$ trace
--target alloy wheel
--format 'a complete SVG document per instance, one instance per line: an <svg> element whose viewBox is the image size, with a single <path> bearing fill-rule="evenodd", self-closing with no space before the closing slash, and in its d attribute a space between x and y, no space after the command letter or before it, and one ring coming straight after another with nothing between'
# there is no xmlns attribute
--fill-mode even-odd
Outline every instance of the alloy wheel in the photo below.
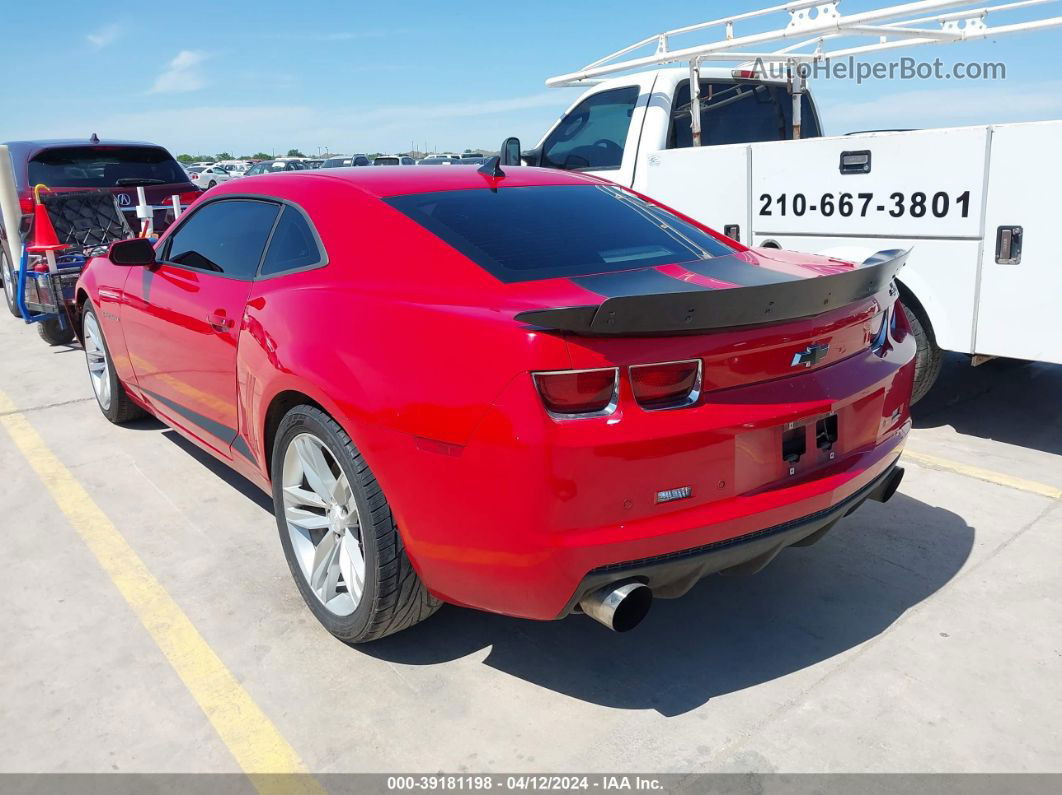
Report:
<svg viewBox="0 0 1062 795"><path fill-rule="evenodd" d="M16 299L16 294L17 286L15 282L14 271L8 264L5 256L0 258L3 268L3 279L6 298L10 306L17 306Z"/></svg>
<svg viewBox="0 0 1062 795"><path fill-rule="evenodd" d="M94 314L86 313L84 321L84 346L90 379L94 393L102 409L106 411L110 407L111 399L111 384L106 349L103 342L103 338Z"/></svg>
<svg viewBox="0 0 1062 795"><path fill-rule="evenodd" d="M360 516L350 484L334 455L318 437L309 433L302 433L291 440L284 453L282 487L285 519L295 559L310 589L327 611L338 616L346 616L354 612L360 602L365 582L365 561L361 535Z"/></svg>

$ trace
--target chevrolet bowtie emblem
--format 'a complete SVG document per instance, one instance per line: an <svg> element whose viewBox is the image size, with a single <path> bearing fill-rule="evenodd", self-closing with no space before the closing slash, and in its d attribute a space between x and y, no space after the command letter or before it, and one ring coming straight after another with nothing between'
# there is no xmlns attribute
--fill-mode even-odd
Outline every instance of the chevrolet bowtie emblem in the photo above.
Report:
<svg viewBox="0 0 1062 795"><path fill-rule="evenodd" d="M816 344L808 346L805 350L797 352L792 359L791 366L795 367L799 366L810 367L822 361L828 353L829 349L829 344Z"/></svg>

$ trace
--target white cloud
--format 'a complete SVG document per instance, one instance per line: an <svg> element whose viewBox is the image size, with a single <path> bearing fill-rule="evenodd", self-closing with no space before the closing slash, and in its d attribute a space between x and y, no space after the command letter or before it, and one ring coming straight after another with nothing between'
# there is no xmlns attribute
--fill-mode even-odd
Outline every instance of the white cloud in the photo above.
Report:
<svg viewBox="0 0 1062 795"><path fill-rule="evenodd" d="M116 41L124 32L123 27L116 23L102 27L97 30L86 35L86 41L96 49L103 49Z"/></svg>
<svg viewBox="0 0 1062 795"><path fill-rule="evenodd" d="M149 93L166 93L195 91L207 84L200 68L201 64L208 58L207 54L201 51L181 50L169 63L167 67L156 79Z"/></svg>

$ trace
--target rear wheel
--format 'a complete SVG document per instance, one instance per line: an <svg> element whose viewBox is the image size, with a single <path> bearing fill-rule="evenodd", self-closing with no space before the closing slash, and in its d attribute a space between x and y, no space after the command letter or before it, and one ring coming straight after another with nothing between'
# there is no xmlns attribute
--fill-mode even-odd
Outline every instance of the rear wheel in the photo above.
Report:
<svg viewBox="0 0 1062 795"><path fill-rule="evenodd" d="M46 343L53 346L70 344L76 338L72 327L68 321L62 326L58 318L50 318L50 319L36 323L39 335Z"/></svg>
<svg viewBox="0 0 1062 795"><path fill-rule="evenodd" d="M122 424L146 415L146 412L130 400L116 373L94 309L87 302L83 314L83 332L86 361L92 389L102 412L109 421L116 424Z"/></svg>
<svg viewBox="0 0 1062 795"><path fill-rule="evenodd" d="M914 382L911 403L913 405L923 398L930 390L938 378L943 360L943 353L936 343L932 327L922 307L905 292L901 297L901 304L905 311L916 345Z"/></svg>
<svg viewBox="0 0 1062 795"><path fill-rule="evenodd" d="M347 643L372 641L414 625L434 613L441 603L429 594L408 560L388 503L371 471L346 433L333 419L316 407L304 405L294 408L281 420L273 450L272 473L274 505L281 541L290 569L305 603L330 633Z"/></svg>
<svg viewBox="0 0 1062 795"><path fill-rule="evenodd" d="M16 318L22 318L21 311L18 306L17 295L17 276L12 265L5 246L0 242L0 276L3 280L5 301L10 312Z"/></svg>
<svg viewBox="0 0 1062 795"><path fill-rule="evenodd" d="M207 187L209 190L217 185L217 181L211 180Z"/></svg>

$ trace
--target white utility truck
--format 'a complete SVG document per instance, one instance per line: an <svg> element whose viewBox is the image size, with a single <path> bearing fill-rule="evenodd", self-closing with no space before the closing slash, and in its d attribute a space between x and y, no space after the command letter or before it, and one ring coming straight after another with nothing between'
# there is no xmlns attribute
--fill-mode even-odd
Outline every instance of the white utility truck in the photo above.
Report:
<svg viewBox="0 0 1062 795"><path fill-rule="evenodd" d="M1056 236L1062 178L1062 121L1055 121L904 131L877 131L822 138L818 112L801 76L800 64L919 44L970 39L1059 26L1062 16L990 28L984 21L988 12L1037 6L1050 0L1033 0L917 18L918 13L972 5L968 2L929 0L844 17L833 2L815 1L778 6L650 37L573 73L548 80L550 86L590 85L533 149L522 154L525 163L596 174L661 201L747 244L823 253L859 263L884 248L913 248L899 285L919 342L915 401L926 393L939 372L942 349L973 354L975 364L995 356L1062 363L1059 305L1062 300L1062 236ZM754 17L788 12L789 25L776 31L735 38L734 24ZM725 39L679 50L669 49L672 37L708 28L724 28ZM755 63L784 63L790 78L760 79ZM827 43L852 36L873 36L872 44L827 52ZM796 43L775 52L755 52L765 41L793 39ZM688 67L630 71L673 62L688 62ZM737 68L704 67L710 61L736 61ZM638 48L656 45L655 54L631 58Z"/></svg>

